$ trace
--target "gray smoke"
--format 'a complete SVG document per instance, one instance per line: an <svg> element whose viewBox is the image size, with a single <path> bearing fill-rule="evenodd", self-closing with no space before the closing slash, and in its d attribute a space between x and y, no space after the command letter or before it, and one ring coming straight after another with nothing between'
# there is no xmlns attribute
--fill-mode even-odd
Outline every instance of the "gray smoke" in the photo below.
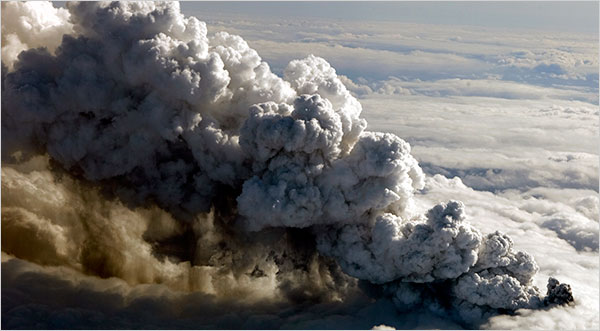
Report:
<svg viewBox="0 0 600 331"><path fill-rule="evenodd" d="M539 267L530 255L515 250L509 237L499 232L484 235L468 224L463 202L440 203L421 216L414 211L413 193L424 186L424 175L406 142L392 134L366 131L367 122L360 118L361 107L325 59L312 56L291 62L280 79L242 38L221 31L209 37L204 23L181 14L178 2L67 3L68 14L58 11L65 22L51 28L63 38L56 48L30 48L13 58L3 51L2 100L2 190L2 251L42 265L65 266L85 274L122 279L130 284L162 283L175 290L208 293L219 298L237 298L259 302L342 302L358 290L394 303L400 313L421 306L447 314L471 326L496 313L573 302L569 286L550 279L546 299L531 282ZM26 13L30 4L3 3L3 42L5 7ZM28 42L31 47L49 46ZM17 28L12 40L20 36Z"/></svg>

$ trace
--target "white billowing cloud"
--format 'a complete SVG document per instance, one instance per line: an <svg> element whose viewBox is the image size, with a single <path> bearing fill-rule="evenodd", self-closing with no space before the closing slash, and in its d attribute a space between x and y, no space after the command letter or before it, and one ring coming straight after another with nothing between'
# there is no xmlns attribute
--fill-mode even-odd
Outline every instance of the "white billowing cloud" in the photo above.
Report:
<svg viewBox="0 0 600 331"><path fill-rule="evenodd" d="M271 150L268 163L261 164L263 175L254 177L244 183L242 194L238 198L240 213L249 218L249 228L256 230L268 225L275 226L281 225L303 227L322 224L359 222L366 211L389 211L408 217L411 213L411 203L412 191L422 185L423 175L415 160L408 154L410 150L406 143L395 136L373 133L366 133L361 136L350 153L345 157L334 160L329 150L311 147L311 142L325 141L328 132L315 136L314 132L319 130L309 129L318 122L311 121L307 124L284 117L276 120L275 125L269 116L258 121L269 121L261 128L282 127L293 137L286 137L283 130L273 130L278 142L270 136L262 135L266 140L265 146L276 147L275 151ZM320 98L305 99L301 97L300 101L295 103L296 112L299 108L300 117L315 110L309 107L319 107ZM299 145L296 135L305 139ZM241 142L245 141L246 137L242 131ZM286 122L296 126L285 125ZM291 114L292 118L299 115ZM302 131L303 126L308 132ZM296 150L292 144L297 144ZM253 125L251 120L246 122Z"/></svg>
<svg viewBox="0 0 600 331"><path fill-rule="evenodd" d="M487 236L479 252L479 257L473 269L475 272L459 277L455 290L457 297L475 305L486 305L494 308L507 307L514 309L539 305L539 294L532 288L523 288L523 284L530 285L534 275L538 272L539 268L531 256L523 252L514 252L513 243L509 236L497 231ZM532 306L531 300L535 302Z"/></svg>
<svg viewBox="0 0 600 331"><path fill-rule="evenodd" d="M3 240L3 251L17 258L7 264L16 270L11 284L21 284L20 270L30 268L22 259L56 267L59 275L64 268L101 277L116 277L142 291L146 283L150 291L197 291L221 300L235 298L269 309L279 305L307 302L329 303L373 296L386 311L407 310L408 306L455 320L467 326L476 325L505 310L534 309L570 302L551 291L546 298L533 281L538 267L532 256L515 248L509 236L489 228L482 234L466 221L493 224L491 218L467 218L463 203L431 201L423 211L423 199L414 198L427 180L408 143L393 134L367 131L361 105L326 60L315 56L289 62L280 79L242 38L223 32L208 36L205 24L180 12L178 3L83 3L67 4L76 35L65 35L55 55L41 48L24 51L11 72L3 74L2 107L3 210L2 225L13 239ZM469 62L454 55L433 56L439 68L447 59ZM43 252L15 242L22 235ZM564 238L579 237L560 223ZM586 202L581 202L583 213L593 212ZM129 293L113 293L128 302ZM185 303L172 310L188 311ZM370 53L374 60L382 55L378 51ZM39 161L48 155L52 165ZM18 307L11 321L19 321ZM568 294L566 285L555 287ZM238 319L229 325L244 326ZM43 279L47 269L38 272ZM61 198L53 200L55 190Z"/></svg>
<svg viewBox="0 0 600 331"><path fill-rule="evenodd" d="M56 47L60 45L63 35L73 33L72 24L69 22L70 14L65 8L54 8L50 2L19 2L2 2L2 47L1 52L2 62L11 69L20 52L31 48L46 47L50 52L54 51Z"/></svg>
<svg viewBox="0 0 600 331"><path fill-rule="evenodd" d="M341 148L344 153L348 152L354 143L366 126L366 120L359 118L362 110L362 106L350 93L338 77L334 69L324 59L316 57L311 54L305 61L291 61L284 71L284 76L285 80L290 82L293 88L297 90L299 94L318 94L330 100L340 117L341 122L344 135Z"/></svg>

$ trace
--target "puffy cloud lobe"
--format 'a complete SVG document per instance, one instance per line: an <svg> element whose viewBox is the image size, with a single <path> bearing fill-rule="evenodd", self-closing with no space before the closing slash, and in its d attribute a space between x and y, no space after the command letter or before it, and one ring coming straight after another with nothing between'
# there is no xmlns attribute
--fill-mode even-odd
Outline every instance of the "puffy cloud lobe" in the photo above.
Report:
<svg viewBox="0 0 600 331"><path fill-rule="evenodd" d="M536 287L531 286L532 279L539 269L532 257L526 253L514 250L512 240L507 236L497 231L486 236L480 248L477 262L469 272L458 279L454 290L457 297L476 305L498 308L516 309L527 307L538 307L541 303L541 297L539 291Z"/></svg>
<svg viewBox="0 0 600 331"><path fill-rule="evenodd" d="M250 116L246 121L240 132L240 142L246 153L254 158L255 166L255 171L260 171L270 159L279 154L317 154L323 162L330 162L340 154L340 145L343 134L339 115L333 111L331 103L327 99L323 99L318 95L302 95L294 101L293 108L285 104L278 105L270 103L255 105L250 110Z"/></svg>
<svg viewBox="0 0 600 331"><path fill-rule="evenodd" d="M296 100L292 111L284 105L267 104L255 106L251 111L251 115L242 129L240 140L247 153L256 157L253 169L259 173L264 171L263 175L254 177L244 183L242 193L238 198L240 213L249 218L248 226L252 230L259 230L266 226L285 226L308 227L321 218L323 205L320 187L314 182L316 178L340 152L339 146L342 138L340 118L332 109L331 103L317 95L312 96L302 95Z"/></svg>
<svg viewBox="0 0 600 331"><path fill-rule="evenodd" d="M391 213L378 217L372 229L361 225L347 225L337 229L330 230L323 235L318 235L318 247L323 254L336 257L345 272L355 277L379 284L397 280L408 282L430 282L436 280L453 279L468 271L475 263L477 256L476 252L481 240L479 232L463 222L464 217L463 206L460 202L453 201L447 204L440 204L429 211L426 223L419 220L406 222Z"/></svg>
<svg viewBox="0 0 600 331"><path fill-rule="evenodd" d="M529 308L538 306L539 299L539 292L531 287L523 287L515 278L505 275L496 275L488 273L473 273L461 277L454 289L456 296L475 305L484 306L488 306L492 308L501 308L513 310L520 308ZM536 300L534 304L530 302Z"/></svg>
<svg viewBox="0 0 600 331"><path fill-rule="evenodd" d="M392 134L372 132L367 132L360 137L349 156L336 162L323 180L334 188L334 199L330 199L329 203L334 205L340 203L337 199L343 195L348 202L344 204L352 211L351 216L356 217L371 209L381 211L392 212L407 219L413 214L412 205L413 190L422 188L424 181L424 175L416 160L410 154L410 146L403 140Z"/></svg>
<svg viewBox="0 0 600 331"><path fill-rule="evenodd" d="M362 107L356 98L352 97L350 93L336 74L335 70L324 59L310 55L306 59L291 61L284 71L284 77L299 94L312 94L316 93L330 100L334 108L339 114L341 119L344 136L342 148L342 152L348 152L367 124L364 119L359 118Z"/></svg>
<svg viewBox="0 0 600 331"><path fill-rule="evenodd" d="M453 301L470 309L510 309L538 307L541 297L530 281L538 268L529 254L513 251L511 239L499 232L485 237L465 222L464 204L456 201L438 204L425 215L416 215L413 192L423 187L425 177L407 143L393 134L366 131L366 121L360 118L361 107L326 61L314 56L290 62L281 80L242 38L222 32L208 38L205 24L180 12L178 3L88 3L67 4L76 35L65 35L54 55L45 49L31 49L21 53L11 73L3 69L2 112L2 159L16 164L32 156L46 153L72 175L63 185L54 185L51 173L38 169L23 174L11 168L2 171L10 194L2 214L3 233L24 237L44 250L44 255L10 240L3 240L3 251L43 264L58 264L103 277L119 277L131 284L160 283L177 290L199 291L225 297L273 298L281 294L290 301L339 299L356 287L355 281L338 270L362 280L387 286L399 310L424 301L425 283L449 282ZM82 176L81 186L100 181L129 206L85 191L72 176ZM27 209L34 197L27 187L45 187L41 209ZM552 286L551 298L565 298L565 286ZM55 202L47 196L54 188L65 199Z"/></svg>
<svg viewBox="0 0 600 331"><path fill-rule="evenodd" d="M69 22L70 14L65 8L54 8L50 2L2 2L2 47L1 51L2 61L8 69L12 68L20 52L32 48L44 47L52 52L60 43L63 35L73 33L73 25Z"/></svg>
<svg viewBox="0 0 600 331"><path fill-rule="evenodd" d="M574 300L571 290L570 285L566 284L561 284L557 279L550 277L547 286L547 295L543 302L546 304L559 304L563 305L572 303Z"/></svg>
<svg viewBox="0 0 600 331"><path fill-rule="evenodd" d="M361 136L350 153L337 159L332 158L340 153L336 143L341 135L336 133L335 128L339 128L337 118L334 113L321 106L321 112L309 111L304 100L311 100L309 105L321 98L301 96L296 102L294 111L288 117L270 113L265 114L255 109L242 131L241 142L259 160L270 158L267 163L259 162L266 168L262 176L256 176L245 182L238 200L240 214L248 218L247 225L252 230L259 230L267 226L283 226L306 227L313 225L333 223L360 223L364 213L395 212L399 215L410 215L413 190L423 185L423 174L415 159L411 156L408 144L394 135L367 132ZM307 118L311 114L320 116L318 120L312 119L308 122L293 119L300 116ZM271 104L268 108L282 111L282 107ZM259 127L270 131L258 131ZM260 139L257 144L253 137Z"/></svg>

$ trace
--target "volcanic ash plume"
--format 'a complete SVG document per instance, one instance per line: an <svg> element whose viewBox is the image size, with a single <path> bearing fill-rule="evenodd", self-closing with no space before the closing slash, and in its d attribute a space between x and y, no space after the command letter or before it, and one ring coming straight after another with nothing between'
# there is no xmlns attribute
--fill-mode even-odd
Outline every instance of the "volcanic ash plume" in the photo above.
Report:
<svg viewBox="0 0 600 331"><path fill-rule="evenodd" d="M530 255L515 250L511 238L500 232L484 235L467 223L464 203L452 201L434 206L423 216L414 212L413 192L423 187L425 177L406 142L392 134L366 131L367 122L360 118L361 107L325 60L314 56L290 62L280 79L242 38L221 31L210 36L204 23L181 14L178 2L67 3L68 12L43 3L2 3L2 158L2 251L42 265L59 265L100 277L117 277L131 284L162 283L173 289L268 301L281 295L289 300L340 301L358 289L357 280L370 283L405 312L415 307L452 307L466 324L499 312L571 302L570 287L551 278L546 299L531 282L539 267Z"/></svg>

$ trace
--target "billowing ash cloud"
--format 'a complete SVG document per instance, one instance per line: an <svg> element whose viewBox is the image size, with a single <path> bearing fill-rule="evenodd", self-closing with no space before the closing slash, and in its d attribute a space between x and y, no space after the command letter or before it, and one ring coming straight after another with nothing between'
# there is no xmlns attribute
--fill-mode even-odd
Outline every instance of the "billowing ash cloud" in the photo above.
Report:
<svg viewBox="0 0 600 331"><path fill-rule="evenodd" d="M68 3L69 16L62 9L53 13L70 21L62 25L40 24L42 30L64 35L58 48L31 48L14 57L3 49L2 158L7 167L3 169L2 250L35 263L66 266L87 274L124 279L130 284L159 283L176 290L205 292L220 297L251 297L260 302L282 296L289 301L342 301L351 292L359 290L356 279L395 303L400 312L416 307L449 307L458 312L458 320L470 324L502 311L572 302L569 286L551 279L546 299L531 282L538 269L531 255L514 250L512 240L500 231L485 236L466 222L465 204L454 200L434 206L423 216L413 211L413 192L423 187L425 177L406 142L392 134L366 131L366 121L360 118L361 106L324 59L312 56L291 62L280 79L242 38L221 31L209 37L204 23L180 13L178 3L82 3ZM27 13L32 4L3 4L4 8ZM23 240L43 248L44 253L22 244ZM48 45L22 40L26 48ZM42 160L47 153L53 172ZM11 40L21 37L17 29Z"/></svg>

